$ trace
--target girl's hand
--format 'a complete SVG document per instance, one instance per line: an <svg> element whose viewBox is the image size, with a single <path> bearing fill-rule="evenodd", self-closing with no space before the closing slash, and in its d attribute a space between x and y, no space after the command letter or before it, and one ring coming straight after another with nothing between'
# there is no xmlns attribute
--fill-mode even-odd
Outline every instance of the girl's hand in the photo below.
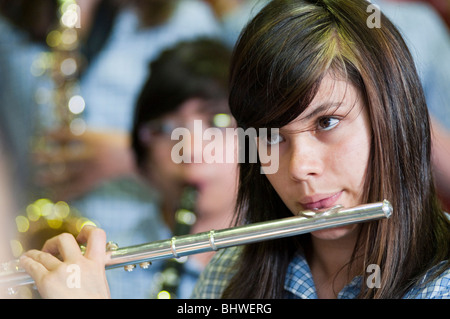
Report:
<svg viewBox="0 0 450 319"><path fill-rule="evenodd" d="M71 234L62 234L48 240L41 251L35 250L31 250L25 253L20 259L20 264L34 280L39 292L43 298L80 298L84 299L89 298L109 298L110 294L105 272L105 264L109 256L105 253L106 239L106 235L104 231L98 228L91 226L85 226L80 233L76 240ZM87 243L84 256L79 248L79 243L83 244ZM55 257L60 255L61 259Z"/></svg>

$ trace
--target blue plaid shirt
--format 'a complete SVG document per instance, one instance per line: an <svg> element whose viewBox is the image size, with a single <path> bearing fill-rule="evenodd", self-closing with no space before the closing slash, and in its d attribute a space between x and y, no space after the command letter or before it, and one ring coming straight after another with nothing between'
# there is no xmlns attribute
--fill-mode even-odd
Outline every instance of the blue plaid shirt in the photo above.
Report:
<svg viewBox="0 0 450 319"><path fill-rule="evenodd" d="M218 252L202 274L193 292L192 298L199 298L203 299L220 298L229 281L236 271L236 267L232 267L239 258L241 247L234 247ZM289 265L286 276L284 286L286 294L286 298L295 299L316 299L318 298L311 272L303 253L297 253ZM424 277L421 283L411 289L405 294L404 299L450 299L450 269L445 270L440 276L429 282L426 282L428 277L432 275L434 269L430 269ZM363 278L359 276L356 277L340 291L337 297L339 299L355 299L359 293Z"/></svg>

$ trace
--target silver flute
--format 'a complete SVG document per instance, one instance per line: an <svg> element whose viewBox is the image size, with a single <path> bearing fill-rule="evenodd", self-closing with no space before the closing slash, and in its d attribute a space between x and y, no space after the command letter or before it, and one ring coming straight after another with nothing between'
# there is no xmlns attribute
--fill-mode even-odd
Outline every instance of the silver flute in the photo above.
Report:
<svg viewBox="0 0 450 319"><path fill-rule="evenodd" d="M344 208L339 205L329 209L312 211L308 210L299 212L297 216L245 225L219 230L215 230L194 234L173 237L169 239L152 242L144 244L120 248L114 245L110 245L111 257L106 265L106 269L123 267L130 272L138 263L142 268L147 268L153 261L172 258L177 258L189 255L219 250L225 248L298 235L324 229L380 219L389 218L393 209L389 201L385 200L381 202L361 205L350 208ZM17 260L3 264L3 269L0 268L0 287L14 287L34 283L33 279L22 269L18 265Z"/></svg>

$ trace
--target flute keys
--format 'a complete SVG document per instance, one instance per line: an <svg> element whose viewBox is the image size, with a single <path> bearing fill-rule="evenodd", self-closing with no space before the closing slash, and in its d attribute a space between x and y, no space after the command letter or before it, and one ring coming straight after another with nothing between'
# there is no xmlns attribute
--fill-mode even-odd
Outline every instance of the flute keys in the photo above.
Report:
<svg viewBox="0 0 450 319"><path fill-rule="evenodd" d="M136 267L136 265L127 265L125 266L124 267L125 271L130 272L132 272Z"/></svg>
<svg viewBox="0 0 450 319"><path fill-rule="evenodd" d="M114 251L118 250L119 247L117 243L111 241L106 244L106 251ZM86 246L82 245L79 246L82 253L84 255L86 251Z"/></svg>
<svg viewBox="0 0 450 319"><path fill-rule="evenodd" d="M136 265L132 264L130 265L128 265L124 266L125 271L129 272L133 271L136 267ZM151 262L141 262L143 263L139 263L140 268L144 269L148 269L151 264Z"/></svg>
<svg viewBox="0 0 450 319"><path fill-rule="evenodd" d="M118 250L119 247L117 243L110 241L106 244L106 251L114 251Z"/></svg>
<svg viewBox="0 0 450 319"><path fill-rule="evenodd" d="M140 268L144 269L148 269L150 267L151 263L152 262L141 262L143 263L139 263ZM136 267L136 265L127 265L125 266L124 267L125 271L129 272L133 271Z"/></svg>
<svg viewBox="0 0 450 319"><path fill-rule="evenodd" d="M142 269L148 269L151 264L151 262L143 262L139 264Z"/></svg>

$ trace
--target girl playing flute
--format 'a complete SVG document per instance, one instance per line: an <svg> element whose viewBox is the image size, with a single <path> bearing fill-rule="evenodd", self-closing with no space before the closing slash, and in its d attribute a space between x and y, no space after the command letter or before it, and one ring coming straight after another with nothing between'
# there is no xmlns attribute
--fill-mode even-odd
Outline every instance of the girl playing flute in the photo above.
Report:
<svg viewBox="0 0 450 319"><path fill-rule="evenodd" d="M274 174L261 174L262 163L241 163L237 210L237 223L251 223L290 216L301 210L327 208L337 204L347 207L388 199L395 209L390 219L317 231L306 235L248 245L243 248L231 248L217 254L202 275L193 296L203 298L448 298L450 294L450 271L449 266L450 224L436 197L430 161L430 123L424 95L410 54L399 32L383 14L372 16L370 3L362 0L275 0L268 4L245 28L235 49L231 68L229 105L238 126L244 128L279 128L279 133L260 137L269 148L279 146L279 168ZM83 296L107 297L107 286L101 279L104 273L104 233L99 229L86 228L78 240L88 242L86 254L82 256L74 239L67 236L58 237L48 242L43 251L62 254L64 262L47 253L32 250L22 260L22 265L35 278L40 292L49 297L55 296L56 291L71 293L64 286L62 265L75 262L86 265L86 291L82 291ZM377 269L377 281L369 280L371 269ZM371 23L373 18L379 18L378 24ZM96 275L88 282L87 276Z"/></svg>

